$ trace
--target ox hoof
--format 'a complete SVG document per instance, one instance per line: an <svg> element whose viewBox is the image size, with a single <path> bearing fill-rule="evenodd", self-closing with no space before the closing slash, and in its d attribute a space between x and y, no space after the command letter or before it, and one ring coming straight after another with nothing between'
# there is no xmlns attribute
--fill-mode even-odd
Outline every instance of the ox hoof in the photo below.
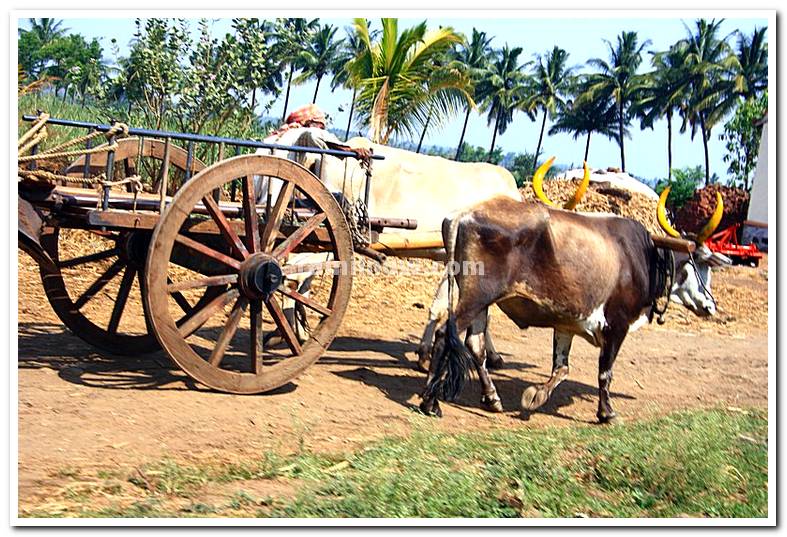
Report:
<svg viewBox="0 0 787 537"><path fill-rule="evenodd" d="M420 404L419 408L422 413L427 416L442 417L442 411L437 400L430 402L425 400Z"/></svg>
<svg viewBox="0 0 787 537"><path fill-rule="evenodd" d="M424 373L429 373L430 363L431 362L430 357L427 351L419 347L417 351L418 359L415 369Z"/></svg>
<svg viewBox="0 0 787 537"><path fill-rule="evenodd" d="M549 398L549 391L544 385L532 385L523 392L521 405L523 410L534 410L542 406Z"/></svg>
<svg viewBox="0 0 787 537"><path fill-rule="evenodd" d="M489 412L496 413L500 413L504 411L502 404L498 396L487 398L485 395L481 400L480 404L482 409Z"/></svg>
<svg viewBox="0 0 787 537"><path fill-rule="evenodd" d="M612 424L619 423L620 420L616 412L612 411L614 412L608 413L598 413L597 416L600 424Z"/></svg>
<svg viewBox="0 0 787 537"><path fill-rule="evenodd" d="M505 366L504 361L500 354L496 353L487 353L486 358L486 364L485 364L488 369L492 369L496 370L501 369Z"/></svg>

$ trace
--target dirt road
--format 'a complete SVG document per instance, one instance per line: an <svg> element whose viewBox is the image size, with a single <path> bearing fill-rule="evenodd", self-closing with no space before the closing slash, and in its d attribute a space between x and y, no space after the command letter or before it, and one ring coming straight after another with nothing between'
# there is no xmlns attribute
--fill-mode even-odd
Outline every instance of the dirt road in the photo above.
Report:
<svg viewBox="0 0 787 537"><path fill-rule="evenodd" d="M19 257L19 506L39 504L71 474L94 475L102 469L129 470L147 462L170 458L181 460L233 460L271 450L349 450L384 435L404 434L428 420L431 425L449 431L594 423L597 398L597 350L577 339L571 357L571 374L542 409L525 420L518 411L522 390L547 378L551 364L551 333L545 330L520 331L497 310L491 329L507 365L492 375L507 412L493 415L479 409L480 390L474 381L457 404L444 406L444 419L428 419L415 412L425 377L414 369L415 349L437 275L407 279L391 276L369 276L356 282L353 301L340 333L328 353L302 376L272 393L256 396L235 396L212 392L188 380L161 352L138 358L121 358L100 354L64 329L44 297L34 264L22 253ZM717 406L764 407L767 403L767 261L758 270L736 267L719 272L713 283L721 311L717 320L700 322L672 307L670 322L660 328L655 323L629 336L616 362L612 402L623 419L632 420L680 409Z"/></svg>

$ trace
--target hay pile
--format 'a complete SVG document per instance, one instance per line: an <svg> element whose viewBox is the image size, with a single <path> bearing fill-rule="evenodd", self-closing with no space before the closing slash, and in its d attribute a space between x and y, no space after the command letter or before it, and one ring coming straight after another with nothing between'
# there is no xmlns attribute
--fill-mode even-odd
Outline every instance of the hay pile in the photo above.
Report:
<svg viewBox="0 0 787 537"><path fill-rule="evenodd" d="M659 225L656 217L657 201L642 194L612 187L606 184L591 182L588 190L576 209L580 212L609 213L633 219L641 223L652 233L660 235L664 234ZM544 181L543 186L545 194L556 204L561 205L573 195L581 181L577 179L555 179ZM531 185L529 184L519 190L525 200L537 200Z"/></svg>

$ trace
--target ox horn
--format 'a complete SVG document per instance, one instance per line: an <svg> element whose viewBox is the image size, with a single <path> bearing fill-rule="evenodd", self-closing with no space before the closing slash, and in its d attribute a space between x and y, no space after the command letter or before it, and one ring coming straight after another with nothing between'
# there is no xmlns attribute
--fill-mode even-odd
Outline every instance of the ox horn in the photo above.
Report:
<svg viewBox="0 0 787 537"><path fill-rule="evenodd" d="M543 190L543 180L547 172L554 162L555 158L553 155L538 168L533 177L532 184L535 193L538 199L549 206L556 207L557 205L547 197ZM573 210L581 200L587 190L590 180L590 172L587 163L584 161L584 174L583 179L573 196L563 206L564 209Z"/></svg>
<svg viewBox="0 0 787 537"><path fill-rule="evenodd" d="M659 198L657 209L658 222L667 234L676 238L681 238L680 233L674 229L667 219L665 207L666 201L672 187L667 186L662 192Z"/></svg>
<svg viewBox="0 0 787 537"><path fill-rule="evenodd" d="M716 201L717 199L716 207L710 219L697 236L696 240L697 244L702 244L712 235L720 223L723 216L723 199L720 192L716 192Z"/></svg>
<svg viewBox="0 0 787 537"><path fill-rule="evenodd" d="M583 179L572 198L564 204L563 209L572 210L578 205L588 188L590 180L590 171L586 161L583 161L584 174Z"/></svg>
<svg viewBox="0 0 787 537"><path fill-rule="evenodd" d="M540 166L535 173L532 180L532 186L538 199L549 206L555 207L557 205L547 197L543 190L543 180L547 172L555 160L555 156L551 157Z"/></svg>

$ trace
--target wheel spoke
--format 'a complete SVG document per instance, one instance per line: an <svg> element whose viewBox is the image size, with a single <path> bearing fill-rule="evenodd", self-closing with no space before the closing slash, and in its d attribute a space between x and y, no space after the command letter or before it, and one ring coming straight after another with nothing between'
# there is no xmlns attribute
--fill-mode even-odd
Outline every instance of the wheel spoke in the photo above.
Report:
<svg viewBox="0 0 787 537"><path fill-rule="evenodd" d="M208 194L202 198L202 202L215 222L222 235L229 244L236 255L245 260L249 255L248 251L212 196L212 194Z"/></svg>
<svg viewBox="0 0 787 537"><path fill-rule="evenodd" d="M241 266L239 261L213 249L186 236L179 234L175 236L176 241L186 247L231 267L238 270Z"/></svg>
<svg viewBox="0 0 787 537"><path fill-rule="evenodd" d="M243 195L243 210L246 238L247 243L251 252L257 252L261 251L258 219L256 209L256 199L253 176L247 176L242 179Z"/></svg>
<svg viewBox="0 0 787 537"><path fill-rule="evenodd" d="M217 341L209 359L209 363L215 367L219 367L226 351L228 345L236 332L243 313L249 301L244 297L240 297L235 303L221 334Z"/></svg>
<svg viewBox="0 0 787 537"><path fill-rule="evenodd" d="M263 252L267 252L271 249L279 229L290 198L294 190L294 182L285 181L273 208L270 212L270 217L266 223L262 237L261 247Z"/></svg>
<svg viewBox="0 0 787 537"><path fill-rule="evenodd" d="M260 300L255 300L251 302L250 317L250 353L251 367L254 374L258 375L262 374L263 364L263 341L262 318L262 309Z"/></svg>
<svg viewBox="0 0 787 537"><path fill-rule="evenodd" d="M136 269L130 266L127 266L123 275L119 288L118 293L108 326L108 332L116 335L118 328L136 273Z"/></svg>
<svg viewBox="0 0 787 537"><path fill-rule="evenodd" d="M289 288L285 284L276 289L283 294L304 305L305 306L326 316L331 316L332 310L320 304L314 300L294 290Z"/></svg>
<svg viewBox="0 0 787 537"><path fill-rule="evenodd" d="M74 303L74 306L76 310L80 309L90 300L110 281L123 269L123 262L118 259L77 299Z"/></svg>
<svg viewBox="0 0 787 537"><path fill-rule="evenodd" d="M271 255L278 260L285 258L291 252L326 219L327 215L324 213L318 213L307 220L305 224L294 232L275 248Z"/></svg>
<svg viewBox="0 0 787 537"><path fill-rule="evenodd" d="M232 289L216 297L203 307L184 320L178 327L179 332L184 339L188 337L196 331L202 326L217 312L238 297L239 293L236 289Z"/></svg>
<svg viewBox="0 0 787 537"><path fill-rule="evenodd" d="M343 262L339 261L328 261L324 262L301 264L286 265L282 267L282 275L288 275L313 272L315 273L335 271L342 268Z"/></svg>
<svg viewBox="0 0 787 537"><path fill-rule="evenodd" d="M116 247L111 249L87 255L58 262L58 268L69 268L83 264L106 259L113 257L118 255L119 251Z"/></svg>
<svg viewBox="0 0 787 537"><path fill-rule="evenodd" d="M282 336L290 349L296 356L301 354L301 347L297 337L278 303L275 299L271 299L264 303L271 314L274 322L278 328Z"/></svg>
<svg viewBox="0 0 787 537"><path fill-rule="evenodd" d="M168 280L168 292L173 295L178 292L191 289L224 285L230 285L236 283L238 280L238 274L230 274L228 275L212 276L198 279L196 280L190 280L174 283Z"/></svg>

